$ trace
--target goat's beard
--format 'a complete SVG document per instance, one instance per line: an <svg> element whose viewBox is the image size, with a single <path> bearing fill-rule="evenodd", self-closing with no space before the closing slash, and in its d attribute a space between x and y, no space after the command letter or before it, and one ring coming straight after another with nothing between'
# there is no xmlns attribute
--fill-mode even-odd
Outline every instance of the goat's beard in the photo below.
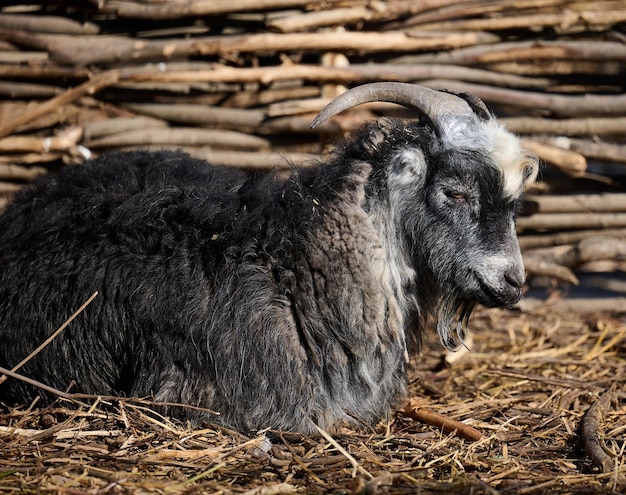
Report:
<svg viewBox="0 0 626 495"><path fill-rule="evenodd" d="M477 303L457 299L452 297L446 297L440 303L437 309L437 332L443 346L448 350L453 351L457 350L461 345L465 345L464 341L467 334L468 321Z"/></svg>

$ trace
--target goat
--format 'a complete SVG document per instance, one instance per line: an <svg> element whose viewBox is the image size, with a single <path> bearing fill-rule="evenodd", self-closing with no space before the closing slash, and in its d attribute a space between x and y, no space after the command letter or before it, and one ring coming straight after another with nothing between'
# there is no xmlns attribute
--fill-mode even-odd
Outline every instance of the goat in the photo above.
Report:
<svg viewBox="0 0 626 495"><path fill-rule="evenodd" d="M152 397L155 401L193 405L219 412L219 417L170 407L166 412L185 418L218 421L244 432L267 427L309 433L355 416L371 423L380 420L406 391L408 355L416 350L430 317L434 317L443 346L451 349L461 344L467 320L475 305L508 306L519 300L524 280L524 269L514 227L516 204L525 186L536 178L537 163L474 96L436 91L406 83L373 83L351 89L331 102L317 117L314 126L348 108L370 101L391 101L416 110L422 118L407 122L385 118L366 125L312 167L293 171L287 179L216 167L179 152L114 152L46 177L16 196L0 220L0 365L9 368L17 363L64 321L67 308L74 308L97 289L99 296L76 321L19 371L51 386L86 393ZM0 386L0 400L7 404L25 403L43 392L21 381L9 379Z"/></svg>

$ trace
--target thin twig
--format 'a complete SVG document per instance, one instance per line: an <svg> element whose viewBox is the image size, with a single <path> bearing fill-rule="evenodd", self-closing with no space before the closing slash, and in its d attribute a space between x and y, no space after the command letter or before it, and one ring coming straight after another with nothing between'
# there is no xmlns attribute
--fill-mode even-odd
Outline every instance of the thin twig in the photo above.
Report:
<svg viewBox="0 0 626 495"><path fill-rule="evenodd" d="M80 306L78 310L71 315L58 329L24 359L10 370L15 373L18 370L35 356L42 350L55 338L81 313L85 310L85 308L98 296L98 291L96 291ZM0 378L0 384L6 380L7 375L2 375Z"/></svg>
<svg viewBox="0 0 626 495"><path fill-rule="evenodd" d="M346 450L329 434L321 428L311 421L311 422L316 430L343 455L344 455L353 466L352 477L356 477L357 470L371 479L374 479L374 476L364 469L352 455Z"/></svg>
<svg viewBox="0 0 626 495"><path fill-rule="evenodd" d="M429 409L424 408L417 405L413 402L409 402L401 411L404 415L416 420L436 427L448 433L454 432L460 437L472 441L477 441L483 438L483 434L478 430L469 425L447 417Z"/></svg>
<svg viewBox="0 0 626 495"><path fill-rule="evenodd" d="M590 406L583 417L581 424L581 434L585 450L594 465L601 469L602 472L607 473L612 472L614 463L612 458L606 452L604 448L599 427L601 421L604 413L609 409L612 388L600 396L596 402Z"/></svg>
<svg viewBox="0 0 626 495"><path fill-rule="evenodd" d="M48 113L53 112L73 101L83 96L95 93L118 82L120 74L118 70L112 70L95 76L87 81L56 96L24 112L5 122L0 125L0 137L10 134L21 126L29 123L39 117Z"/></svg>
<svg viewBox="0 0 626 495"><path fill-rule="evenodd" d="M0 366L0 373L8 377L16 379L52 394L67 400L74 402L78 402L76 399L75 394L68 393L49 386L43 383L20 374L14 372L10 370ZM84 406L87 404L78 403Z"/></svg>
<svg viewBox="0 0 626 495"><path fill-rule="evenodd" d="M64 399L84 405L83 403L79 402L80 399L89 400L122 401L148 406L161 407L176 407L188 409L215 415L219 415L220 413L203 407L180 403L153 401L148 399L131 397L127 398L115 396L105 395L64 392L41 382L17 373L0 366L0 373L7 376L24 382L28 384Z"/></svg>

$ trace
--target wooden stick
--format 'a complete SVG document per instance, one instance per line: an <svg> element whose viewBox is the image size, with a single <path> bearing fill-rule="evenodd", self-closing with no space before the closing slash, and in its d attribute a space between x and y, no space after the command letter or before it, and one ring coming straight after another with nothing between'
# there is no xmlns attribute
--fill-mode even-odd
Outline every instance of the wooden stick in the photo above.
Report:
<svg viewBox="0 0 626 495"><path fill-rule="evenodd" d="M118 1L113 4L104 3L99 5L99 13L116 14L121 17L149 19L177 19L186 17L230 14L240 12L252 12L302 8L312 5L310 0L242 0L235 3L230 3L217 0L193 0L182 5L157 2L153 4L145 2ZM384 19L395 18L402 15L412 14L431 9L455 3L455 0L423 0L418 3L410 0L388 0L372 9L377 18ZM338 0L330 0L324 5L332 5L343 2Z"/></svg>
<svg viewBox="0 0 626 495"><path fill-rule="evenodd" d="M83 133L84 139L87 144L92 140L106 136L138 129L159 127L168 128L167 122L160 119L149 117L140 116L138 117L126 117L110 118L103 120L94 121L85 123Z"/></svg>
<svg viewBox="0 0 626 495"><path fill-rule="evenodd" d="M166 67L165 70L138 70L128 75L131 80L139 82L149 81L174 82L231 82L236 83L257 82L268 84L273 82L299 80L317 82L354 83L360 82L393 80L409 82L435 78L460 80L507 87L536 88L547 88L552 82L547 78L532 78L499 73L477 68L440 64L424 64L420 65L377 63L355 64L346 67L328 67L300 64L280 66L241 68L221 66L217 65L211 69L194 69L184 70Z"/></svg>
<svg viewBox="0 0 626 495"><path fill-rule="evenodd" d="M12 152L10 153L20 152L35 151L45 153L52 151L63 151L75 147L81 138L83 133L82 129L78 127L73 127L64 130L60 135L48 137L20 136L12 136L0 139L0 152Z"/></svg>
<svg viewBox="0 0 626 495"><path fill-rule="evenodd" d="M41 80L50 79L75 80L83 80L87 79L92 75L90 71L83 67L66 67L50 64L32 64L26 65L8 64L0 65L0 74L3 78L24 79L34 79L36 78ZM48 52L42 51L40 56L35 59L45 60L49 58ZM28 52L34 56L33 52Z"/></svg>
<svg viewBox="0 0 626 495"><path fill-rule="evenodd" d="M317 86L299 86L290 88L279 88L257 91L251 91L235 92L222 101L220 106L224 108L243 108L267 105L277 102L297 99L300 100L319 97L321 89Z"/></svg>
<svg viewBox="0 0 626 495"><path fill-rule="evenodd" d="M485 1L463 2L456 2L449 5L441 5L434 8L426 9L422 12L402 21L390 24L391 28L396 29L428 23L445 21L455 19L465 19L478 16L493 16L511 10L515 11L525 9L546 7L563 4L563 0L503 0L496 2Z"/></svg>
<svg viewBox="0 0 626 495"><path fill-rule="evenodd" d="M435 89L444 89L472 93L488 103L492 104L522 108L534 110L538 109L551 112L556 115L565 117L578 116L622 116L626 111L626 94L612 95L604 95L588 94L571 96L549 93L542 93L527 91L522 91L454 81L429 81L422 83Z"/></svg>
<svg viewBox="0 0 626 495"><path fill-rule="evenodd" d="M530 230L557 230L586 229L595 228L599 229L606 228L619 228L626 227L626 213L582 213L573 215L571 214L548 213L533 215L529 217L523 217L518 219L517 226L519 232Z"/></svg>
<svg viewBox="0 0 626 495"><path fill-rule="evenodd" d="M626 62L626 46L619 42L603 41L541 41L531 45L511 47L484 53L475 62L485 64L542 60L586 60L599 61L604 60Z"/></svg>
<svg viewBox="0 0 626 495"><path fill-rule="evenodd" d="M529 195L524 198L524 211L535 213L578 213L585 212L589 213L608 212L626 212L626 193L601 193L599 194L582 194L560 195Z"/></svg>
<svg viewBox="0 0 626 495"><path fill-rule="evenodd" d="M585 239L581 241L575 246L555 257L556 262L564 266L574 268L584 264L596 261L611 260L626 260L626 240L608 237L600 231L597 236Z"/></svg>
<svg viewBox="0 0 626 495"><path fill-rule="evenodd" d="M14 82L0 82L0 94L6 95L14 99L51 98L63 92L62 87L33 83L26 83L22 82L18 84Z"/></svg>
<svg viewBox="0 0 626 495"><path fill-rule="evenodd" d="M329 100L326 98L313 98L315 99L296 100L276 103L269 105L267 113L268 117L281 117L291 115L310 113L317 113L322 109Z"/></svg>
<svg viewBox="0 0 626 495"><path fill-rule="evenodd" d="M30 31L38 33L58 33L78 35L89 34L93 35L98 33L100 29L98 25L90 22L79 23L69 18L58 16L41 15L13 14L4 13L0 18L0 27L15 30L21 30Z"/></svg>
<svg viewBox="0 0 626 495"><path fill-rule="evenodd" d="M548 41L550 40L523 40L521 41L511 41L481 45L470 46L449 52L418 54L420 55L408 55L397 58L395 62L412 63L449 63L467 65L480 65L501 63L515 60L519 63L520 53L526 57L530 57L537 53L530 50L535 49L550 55L549 61L558 55L557 60L587 60L595 62L600 60L611 61L623 61L626 56L626 50L620 42L592 40L579 41L565 40Z"/></svg>
<svg viewBox="0 0 626 495"><path fill-rule="evenodd" d="M564 136L591 135L624 135L626 128L626 117L595 117L564 119L549 119L525 116L523 117L503 117L499 119L510 130L515 133L522 134L536 134L543 133ZM585 150L577 149L573 151L583 152Z"/></svg>
<svg viewBox="0 0 626 495"><path fill-rule="evenodd" d="M84 66L102 64L136 63L147 61L178 59L194 55L209 56L220 56L244 53L306 51L350 51L370 53L385 51L400 51L447 50L470 45L499 41L498 36L479 32L459 32L415 37L403 32L392 32L336 31L325 33L269 33L238 35L225 35L169 40L138 40L128 37L111 35L81 36L81 50L76 50L76 41L74 36L29 33L0 28L0 36L10 42L33 49L47 51L53 60L66 65Z"/></svg>
<svg viewBox="0 0 626 495"><path fill-rule="evenodd" d="M0 63L8 65L2 68L2 72L6 71L6 67L11 67L11 65L21 65L28 64L29 66L37 62L44 62L49 58L48 53L41 51L0 51Z"/></svg>
<svg viewBox="0 0 626 495"><path fill-rule="evenodd" d="M48 172L48 170L40 166L30 166L26 167L22 165L42 164L56 161L62 158L63 152L34 152L32 153L24 153L0 154L0 178L9 179L26 180L30 180Z"/></svg>
<svg viewBox="0 0 626 495"><path fill-rule="evenodd" d="M574 314L603 313L607 314L624 313L624 308L626 308L626 297L616 297L588 298L571 297L546 303L544 300L532 298L525 298L517 305L522 311L529 312L535 312L542 308L549 311L554 314ZM588 388L590 384L581 384L580 388Z"/></svg>
<svg viewBox="0 0 626 495"><path fill-rule="evenodd" d="M559 232L551 234L529 235L521 235L519 238L520 247L524 250L535 248L573 244L587 238L598 236L599 232L596 228L593 230L581 230L570 232ZM603 229L600 234L612 237L622 239L626 238L626 229Z"/></svg>
<svg viewBox="0 0 626 495"><path fill-rule="evenodd" d="M548 163L556 167L569 176L576 178L584 176L587 169L587 160L582 154L547 145L528 139L521 140L523 146L543 161Z"/></svg>
<svg viewBox="0 0 626 495"><path fill-rule="evenodd" d="M6 182L0 181L0 196L3 195L11 195L20 190L22 187L21 185L13 183L14 182Z"/></svg>
<svg viewBox="0 0 626 495"><path fill-rule="evenodd" d="M560 137L559 138L537 137L538 140L547 144L576 152L582 154L585 158L617 163L626 164L626 145L611 143L605 141L586 139L576 139ZM591 132L588 134L593 135L598 133Z"/></svg>
<svg viewBox="0 0 626 495"><path fill-rule="evenodd" d="M619 78L621 69L623 63L618 62L586 60L545 60L541 64L530 61L526 62L506 62L490 64L485 65L483 68L499 72L529 77L549 77L564 76L570 79L584 75L589 75L598 78L602 76L607 76L611 78ZM617 85L611 85L609 79L604 87L607 92L612 92L617 93L621 92L621 86ZM587 91L597 91L602 92L600 85L587 85ZM560 91L559 86L555 85L552 90ZM567 90L565 85L561 87ZM573 86L570 86L570 91Z"/></svg>
<svg viewBox="0 0 626 495"><path fill-rule="evenodd" d="M551 260L544 259L543 256L534 256L532 253L524 254L523 260L525 268L529 275L530 276L544 276L564 281L578 287L580 283L578 279L572 270L564 266L558 264Z"/></svg>
<svg viewBox="0 0 626 495"><path fill-rule="evenodd" d="M43 167L26 167L9 163L0 163L0 179L7 180L32 180L40 176L45 175L48 171Z"/></svg>
<svg viewBox="0 0 626 495"><path fill-rule="evenodd" d="M495 36L478 32L462 32L450 33L443 36L413 37L403 32L348 32L334 31L322 33L275 33L255 34L239 36L225 36L200 39L195 40L194 49L202 56L221 55L228 53L248 53L261 51L280 52L297 50L304 51L353 51L371 53L377 52L396 51L407 52L421 50L443 50L499 40Z"/></svg>
<svg viewBox="0 0 626 495"><path fill-rule="evenodd" d="M183 151L194 157L205 160L212 164L217 165L247 169L270 170L274 169L279 170L289 170L294 166L306 166L310 164L314 164L319 157L314 154L291 152L285 153L277 152L255 151L257 152L245 151L215 150L210 148L173 145L165 145L147 146L143 145L138 147L123 147L119 150L133 150L137 149L148 150L162 150L167 149Z"/></svg>
<svg viewBox="0 0 626 495"><path fill-rule="evenodd" d="M127 36L102 34L95 36L81 36L80 41L80 50L77 49L76 37L70 35L34 33L23 31L8 30L0 27L0 37L17 45L48 52L49 58L61 64L82 67L93 65L129 63L139 63L143 61L164 60L191 55L195 52L194 43L188 39L164 40L138 40Z"/></svg>
<svg viewBox="0 0 626 495"><path fill-rule="evenodd" d="M559 279L578 286L580 282L571 270L581 266L600 261L626 260L626 240L607 237L600 232L596 237L588 238L567 249L562 246L554 248L547 248L525 251L524 256L524 264L528 273L532 275L542 275Z"/></svg>
<svg viewBox="0 0 626 495"><path fill-rule="evenodd" d="M269 28L283 32L291 32L308 30L313 28L336 25L342 26L364 22L382 21L386 23L386 30L393 29L394 24L389 22L402 16L422 11L429 11L454 4L454 0L430 0L415 2L405 1L388 1L362 7L358 5L350 7L337 8L291 15L269 20L266 24ZM485 12L486 6L482 3L479 7L480 12Z"/></svg>
<svg viewBox="0 0 626 495"><path fill-rule="evenodd" d="M325 26L339 25L343 26L371 20L376 17L374 11L367 7L356 7L350 7L316 11L301 14L297 14L270 20L266 23L268 28L284 33L289 32L301 32Z"/></svg>
<svg viewBox="0 0 626 495"><path fill-rule="evenodd" d="M203 146L213 148L221 148L257 150L270 148L270 142L264 138L240 132L220 129L206 129L190 127L157 127L153 128L136 129L107 136L85 143L88 147L97 149L106 148L115 148L127 146L162 145Z"/></svg>
<svg viewBox="0 0 626 495"><path fill-rule="evenodd" d="M467 440L474 441L480 440L483 436L481 432L471 426L456 420L447 417L428 409L419 406L414 401L410 401L401 411L404 415L421 422L431 425L448 433L454 432L459 436Z"/></svg>
<svg viewBox="0 0 626 495"><path fill-rule="evenodd" d="M93 94L113 84L119 80L119 71L113 70L95 76L87 81L74 88L72 88L57 96L5 122L0 125L0 137L6 136L15 130L41 116L88 94Z"/></svg>
<svg viewBox="0 0 626 495"><path fill-rule="evenodd" d="M294 165L301 166L306 166L314 163L318 159L317 155L293 152L289 153L272 152L268 153L263 152L225 151L201 149L197 150L183 149L190 152L194 156L202 158L213 164L248 169L270 170L275 169L290 170Z"/></svg>
<svg viewBox="0 0 626 495"><path fill-rule="evenodd" d="M583 12L574 12L567 9L558 13L544 14L516 15L482 19L466 19L422 24L418 27L422 30L447 31L493 31L517 29L525 29L530 26L537 27L553 27L567 32L567 28L583 24L588 26L599 25L613 25L618 24L626 20L626 11L613 10L608 12L587 11Z"/></svg>
<svg viewBox="0 0 626 495"><path fill-rule="evenodd" d="M590 262L579 267L580 270L590 273L626 272L626 260L601 260L599 261ZM614 292L626 292L626 287L623 282L611 280L605 280L599 277L593 279L592 285L594 288L605 289Z"/></svg>
<svg viewBox="0 0 626 495"><path fill-rule="evenodd" d="M174 19L196 16L209 16L239 12L263 10L272 10L302 7L310 4L310 0L239 0L235 2L225 2L221 0L192 0L185 2L164 3L160 2L151 3L143 2L119 1L113 3L105 3L99 4L99 13L115 14L120 17L157 20ZM335 3L339 0L328 0L327 4Z"/></svg>
<svg viewBox="0 0 626 495"><path fill-rule="evenodd" d="M314 116L313 114L307 115L298 115L283 117L279 117L267 120L258 129L259 133L268 134L299 133L304 134L324 134L337 135L352 130L370 120L376 119L373 115L368 112L361 110L360 113L350 113L348 112L344 115L335 116L314 129L311 129L311 122ZM368 108L380 108L380 104L362 105Z"/></svg>
<svg viewBox="0 0 626 495"><path fill-rule="evenodd" d="M581 423L581 435L586 452L591 460L602 472L607 473L613 470L614 461L605 451L600 436L600 423L605 412L609 410L612 391L610 389L600 396L595 403L590 406L583 416Z"/></svg>
<svg viewBox="0 0 626 495"><path fill-rule="evenodd" d="M173 122L202 125L210 125L219 126L223 128L249 128L256 129L261 123L265 117L265 113L263 110L251 109L241 109L199 106L192 104L129 103L124 106L135 112Z"/></svg>

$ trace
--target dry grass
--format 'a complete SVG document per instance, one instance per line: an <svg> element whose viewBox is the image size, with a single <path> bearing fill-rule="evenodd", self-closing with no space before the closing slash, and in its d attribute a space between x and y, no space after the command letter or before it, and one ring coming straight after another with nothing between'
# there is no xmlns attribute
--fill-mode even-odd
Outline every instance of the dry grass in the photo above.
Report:
<svg viewBox="0 0 626 495"><path fill-rule="evenodd" d="M427 408L475 427L485 436L472 443L397 413L374 428L334 430L316 438L270 431L251 438L209 424L195 429L163 418L143 405L122 400L96 401L80 407L62 398L50 408L0 411L0 493L65 493L70 494L131 493L241 493L263 495L283 493L469 493L473 494L602 493L624 493L626 434L626 322L606 317L585 319L570 315L530 315L492 310L480 312L473 320L474 336L473 351L450 365L444 364L438 345L429 344L418 361L410 390L410 397ZM596 409L595 438L611 460L604 472L590 461L578 434L584 413L602 396L604 407Z"/></svg>

